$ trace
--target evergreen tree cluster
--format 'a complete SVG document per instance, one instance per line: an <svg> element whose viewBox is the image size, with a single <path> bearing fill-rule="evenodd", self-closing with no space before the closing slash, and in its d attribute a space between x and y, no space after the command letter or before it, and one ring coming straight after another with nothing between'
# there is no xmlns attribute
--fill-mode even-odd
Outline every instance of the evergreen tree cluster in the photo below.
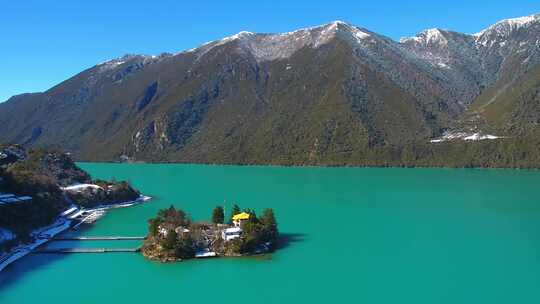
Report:
<svg viewBox="0 0 540 304"><path fill-rule="evenodd" d="M184 259L193 258L195 254L194 242L190 235L178 235L174 229L170 229L167 234L166 237L161 240L161 246L166 249L174 251L174 255L178 258Z"/></svg>
<svg viewBox="0 0 540 304"><path fill-rule="evenodd" d="M157 236L159 232L159 227L162 227L167 230L173 230L177 227L183 226L188 227L192 222L184 211L180 209L176 209L172 204L169 208L159 210L157 216L153 218L148 221L149 227L149 233L153 236Z"/></svg>
<svg viewBox="0 0 540 304"><path fill-rule="evenodd" d="M257 250L261 249L261 246L269 246L269 249L275 249L279 236L278 225L273 210L273 209L263 209L262 215L258 217L255 211L251 209L245 209L244 212L250 214L249 220L242 224L243 236L231 242L232 251L240 254L256 252ZM231 217L238 213L239 208L233 210Z"/></svg>
<svg viewBox="0 0 540 304"><path fill-rule="evenodd" d="M195 256L195 243L190 234L183 234L179 235L176 231L176 227L190 227L191 221L186 213L180 209L176 209L172 204L169 208L160 210L155 218L153 218L148 221L150 237L158 243L161 247L170 252L177 258L187 259ZM164 229L166 232L163 236L160 232L160 229Z"/></svg>

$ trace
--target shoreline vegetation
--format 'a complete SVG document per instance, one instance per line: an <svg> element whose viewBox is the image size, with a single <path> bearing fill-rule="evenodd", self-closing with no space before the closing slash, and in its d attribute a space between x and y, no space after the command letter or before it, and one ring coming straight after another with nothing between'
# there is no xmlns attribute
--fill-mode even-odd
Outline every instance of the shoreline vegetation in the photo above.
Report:
<svg viewBox="0 0 540 304"><path fill-rule="evenodd" d="M88 173L78 167L68 154L57 151L35 150L27 150L18 145L0 146L0 271L10 264L51 240L57 235L71 228L76 229L83 224L90 224L101 218L110 209L128 207L148 201L150 197L143 195L124 181L115 181L93 180Z"/></svg>
<svg viewBox="0 0 540 304"><path fill-rule="evenodd" d="M420 141L415 141L402 145L376 145L357 150L314 152L305 149L291 153L266 154L215 155L204 158L189 158L179 155L162 154L140 155L119 155L103 157L91 157L78 153L74 153L74 157L81 162L127 163L188 164L255 166L314 167L351 167L360 168L373 167L384 168L388 167L403 168L489 168L512 169L540 169L540 131L533 130L528 133L489 140L468 140L454 139L440 142Z"/></svg>
<svg viewBox="0 0 540 304"><path fill-rule="evenodd" d="M540 132L532 131L518 136L502 137L490 140L468 140L452 139L439 142L419 141L411 142L402 146L393 145L371 146L363 150L331 151L315 154L308 150L296 152L292 154L253 155L247 154L241 157L223 157L215 156L204 158L184 158L180 155L143 155L131 156L120 154L110 157L101 157L97 155L86 157L79 152L63 153L78 162L83 163L113 163L177 164L248 166L310 167L379 168L477 168L508 169L540 169ZM21 147L18 145L0 145L0 153L2 147ZM0 154L0 165L2 160Z"/></svg>
<svg viewBox="0 0 540 304"><path fill-rule="evenodd" d="M230 163L208 162L162 162L140 161L131 161L127 162L115 161L90 161L82 160L77 162L82 164L86 163L91 164L109 164L113 165L132 164L161 165L188 165L221 166L257 167L294 168L355 168L361 169L366 168L385 168L408 169L415 169L413 168L422 169L487 169L516 170L540 170L540 167L508 167L486 166L434 166L392 165L391 164L385 165L352 165L348 164L340 165L331 164L327 165L321 164L291 164L269 163Z"/></svg>
<svg viewBox="0 0 540 304"><path fill-rule="evenodd" d="M474 141L452 140L434 143L422 141L412 142L404 146L373 146L366 150L328 153L308 157L309 151L298 154L282 155L262 155L258 156L246 155L244 159L224 158L196 159L185 159L164 155L161 159L154 156L144 157L126 157L121 155L113 159L107 158L76 158L80 162L127 163L225 165L248 166L316 167L386 168L482 168L505 169L540 169L540 132L535 131L521 136L500 138L493 140L482 140Z"/></svg>
<svg viewBox="0 0 540 304"><path fill-rule="evenodd" d="M275 250L279 237L278 225L272 209L264 209L259 218L254 210L248 209L242 210L235 204L228 219L226 221L223 207L217 206L212 212L212 222L193 222L188 214L181 210L171 206L167 209L160 210L156 217L148 220L148 234L141 248L141 252L145 258L162 262L174 262L197 258L220 257L237 257L268 253Z"/></svg>

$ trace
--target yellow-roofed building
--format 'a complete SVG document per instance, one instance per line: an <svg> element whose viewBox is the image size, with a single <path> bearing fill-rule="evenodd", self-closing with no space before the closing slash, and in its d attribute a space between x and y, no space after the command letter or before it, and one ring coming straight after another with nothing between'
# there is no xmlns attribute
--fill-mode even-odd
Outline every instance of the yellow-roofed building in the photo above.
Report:
<svg viewBox="0 0 540 304"><path fill-rule="evenodd" d="M240 227L240 226L242 222L247 220L250 218L250 214L245 212L244 212L237 214L232 217L233 223L236 227Z"/></svg>

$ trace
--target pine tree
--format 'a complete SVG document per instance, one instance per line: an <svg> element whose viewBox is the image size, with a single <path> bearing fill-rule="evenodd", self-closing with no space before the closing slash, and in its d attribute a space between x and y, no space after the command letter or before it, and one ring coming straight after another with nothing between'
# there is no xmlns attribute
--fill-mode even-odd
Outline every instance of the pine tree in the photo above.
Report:
<svg viewBox="0 0 540 304"><path fill-rule="evenodd" d="M216 224L223 224L224 222L224 210L222 206L218 206L214 208L212 214L212 222Z"/></svg>
<svg viewBox="0 0 540 304"><path fill-rule="evenodd" d="M177 233L174 231L176 230L169 230L167 233L166 238L165 238L163 243L162 246L167 249L171 249L175 248L177 241Z"/></svg>
<svg viewBox="0 0 540 304"><path fill-rule="evenodd" d="M176 242L175 247L175 253L176 257L184 259L192 258L196 255L195 254L194 242L190 235L184 238L181 238Z"/></svg>
<svg viewBox="0 0 540 304"><path fill-rule="evenodd" d="M178 226L187 226L191 223L188 217L184 211L180 209L176 209L172 204L169 208L165 209L161 209L158 213L158 219L159 219L164 223L168 224L168 225L177 227Z"/></svg>
<svg viewBox="0 0 540 304"><path fill-rule="evenodd" d="M240 207L236 204L234 204L232 210L232 216L236 215L237 214L241 213L241 211Z"/></svg>
<svg viewBox="0 0 540 304"><path fill-rule="evenodd" d="M236 204L234 204L232 210L231 209L231 214L229 220L229 224L232 224L232 219L234 215L241 213L241 211L240 207Z"/></svg>
<svg viewBox="0 0 540 304"><path fill-rule="evenodd" d="M273 210L269 208L264 210L260 219L269 240L273 241L277 240L279 232L278 231L278 227L274 214Z"/></svg>
<svg viewBox="0 0 540 304"><path fill-rule="evenodd" d="M252 209L244 209L243 213L244 212L250 215L250 216L248 221L252 223L259 223L259 221L257 217L256 212Z"/></svg>

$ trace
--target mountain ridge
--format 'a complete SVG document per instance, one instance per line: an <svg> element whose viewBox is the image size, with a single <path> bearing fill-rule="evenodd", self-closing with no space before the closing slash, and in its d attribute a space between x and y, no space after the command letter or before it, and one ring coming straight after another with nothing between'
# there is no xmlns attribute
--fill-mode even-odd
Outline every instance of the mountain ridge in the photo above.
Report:
<svg viewBox="0 0 540 304"><path fill-rule="evenodd" d="M257 33L244 30L232 35L220 39L207 42L195 47L174 53L162 53L158 55L138 54L127 54L120 57L111 59L101 63L102 64L109 62L121 60L127 56L139 56L153 58L153 59L161 57L172 56L188 52L193 52L198 50L207 46L213 46L224 42L242 38L244 36L260 35L265 36L281 36L290 35L301 32L305 32L313 30L341 25L353 28L368 35L374 34L376 33L367 29L342 20L336 20L320 25L302 28L290 32L274 33ZM503 19L477 33L471 34L463 33L452 30L439 28L430 28L422 30L414 36L408 37L401 37L400 39L396 40L386 36L378 34L377 35L398 43L403 43L412 40L425 33L434 32L445 32L458 34L478 39L489 31L492 30L496 30L498 26L504 26L509 24L515 27L521 25L525 25L536 22L540 22L540 13L536 13L527 16Z"/></svg>
<svg viewBox="0 0 540 304"><path fill-rule="evenodd" d="M498 138L497 142L479 145L496 145L516 135L513 130L530 128L534 134L536 116L527 116L527 123L519 119L493 117L508 117L505 113L486 111L476 105L493 99L498 104L504 103L512 107L489 107L519 113L520 107L531 106L531 102L508 102L495 98L508 89L525 86L528 98L534 98L530 83L519 86L540 63L539 39L540 23L537 14L519 19L503 20L474 36L440 29L429 29L397 42L383 35L340 21L280 34L257 34L245 31L174 54L164 53L158 56L127 55L98 64L44 92L16 96L0 105L0 140L33 146L63 148L73 152L76 158L84 160L132 160L192 162L321 164L325 163L366 164L372 161L374 151L385 150L392 151L388 157L400 162L402 151L412 145L420 145L449 132L468 134L467 138ZM469 136L492 131L496 136ZM515 128L505 127L507 123L523 125Z"/></svg>

